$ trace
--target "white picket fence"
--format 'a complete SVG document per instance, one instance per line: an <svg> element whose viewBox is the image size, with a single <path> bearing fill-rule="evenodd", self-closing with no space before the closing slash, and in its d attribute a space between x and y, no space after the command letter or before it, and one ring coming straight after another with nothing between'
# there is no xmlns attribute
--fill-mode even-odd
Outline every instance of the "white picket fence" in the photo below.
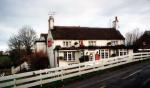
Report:
<svg viewBox="0 0 150 88"><path fill-rule="evenodd" d="M72 65L64 67L60 67L48 69L41 70L29 72L17 74L1 77L0 78L0 88L6 87L10 87L25 88L40 85L42 86L43 84L53 82L59 80L61 80L72 77L77 76L88 73L100 70L102 70L113 67L121 65L128 63L142 60L146 59L150 59L150 52L146 52L142 53L135 53L128 55L116 57L106 59L102 59L99 61L93 61L77 64Z"/></svg>

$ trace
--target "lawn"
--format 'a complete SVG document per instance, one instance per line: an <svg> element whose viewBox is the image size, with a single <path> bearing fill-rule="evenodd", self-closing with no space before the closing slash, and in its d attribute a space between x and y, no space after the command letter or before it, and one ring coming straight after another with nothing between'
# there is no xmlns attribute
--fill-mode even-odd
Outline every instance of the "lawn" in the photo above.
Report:
<svg viewBox="0 0 150 88"><path fill-rule="evenodd" d="M11 58L10 60L9 56L0 56L0 63L9 62L11 62Z"/></svg>
<svg viewBox="0 0 150 88"><path fill-rule="evenodd" d="M8 57L10 56L0 56L0 74L4 72L6 76L7 75L10 74L11 64L11 58Z"/></svg>

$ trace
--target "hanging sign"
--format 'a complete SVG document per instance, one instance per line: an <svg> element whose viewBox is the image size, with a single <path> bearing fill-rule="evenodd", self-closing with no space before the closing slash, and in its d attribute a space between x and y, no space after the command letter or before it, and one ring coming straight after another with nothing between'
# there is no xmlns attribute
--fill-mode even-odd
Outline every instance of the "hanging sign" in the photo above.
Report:
<svg viewBox="0 0 150 88"><path fill-rule="evenodd" d="M52 39L48 39L48 47L51 47L53 42Z"/></svg>

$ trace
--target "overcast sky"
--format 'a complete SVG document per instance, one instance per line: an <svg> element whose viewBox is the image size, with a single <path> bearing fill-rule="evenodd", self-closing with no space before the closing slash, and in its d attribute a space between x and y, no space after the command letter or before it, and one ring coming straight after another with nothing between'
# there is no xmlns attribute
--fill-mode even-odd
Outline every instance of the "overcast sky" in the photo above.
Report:
<svg viewBox="0 0 150 88"><path fill-rule="evenodd" d="M97 27L110 27L113 20L115 16L118 16L120 27L119 29L122 34L125 35L125 33L132 30L136 28L140 28L141 31L148 30L150 30L150 0L0 0L0 50L4 50L8 49L7 44L9 37L14 34L17 33L18 29L25 25L30 25L37 33L39 37L40 32L41 33L47 33L48 29L48 14L53 11L56 12L55 17L54 15L55 21L55 25L66 26L76 26Z"/></svg>

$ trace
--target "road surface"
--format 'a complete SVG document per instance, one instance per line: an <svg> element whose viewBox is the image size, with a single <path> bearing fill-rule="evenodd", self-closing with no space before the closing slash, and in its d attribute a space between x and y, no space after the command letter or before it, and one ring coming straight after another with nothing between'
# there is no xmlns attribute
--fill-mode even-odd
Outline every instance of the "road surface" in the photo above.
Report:
<svg viewBox="0 0 150 88"><path fill-rule="evenodd" d="M136 64L128 66L124 68L122 68L118 70L113 71L104 73L104 74L93 76L95 77L92 77L82 80L71 83L64 85L64 87L62 88L150 88L150 61L146 61L146 62Z"/></svg>

